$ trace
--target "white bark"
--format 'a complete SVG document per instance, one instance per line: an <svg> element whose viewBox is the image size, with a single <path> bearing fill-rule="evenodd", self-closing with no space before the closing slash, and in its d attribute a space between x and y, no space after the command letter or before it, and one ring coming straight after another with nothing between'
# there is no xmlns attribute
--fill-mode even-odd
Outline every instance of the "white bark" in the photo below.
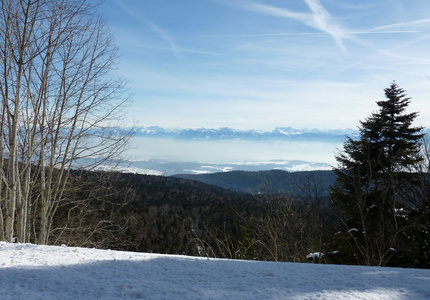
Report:
<svg viewBox="0 0 430 300"><path fill-rule="evenodd" d="M15 236L21 242L35 241L44 245L48 242L53 219L60 203L67 200L66 189L71 168L77 168L79 162L83 168L93 168L118 156L128 141L129 133L113 134L108 130L112 123L121 119L121 112L128 99L124 97L124 83L120 80L112 80L107 77L115 62L117 48L113 46L112 37L105 29L103 21L94 14L94 8L84 0L63 0L15 1L1 0L2 10L0 29L0 37L2 54L0 91L2 101L0 143L1 158L0 179L0 238L11 242ZM99 159L93 160L90 165L82 160L96 155Z"/></svg>

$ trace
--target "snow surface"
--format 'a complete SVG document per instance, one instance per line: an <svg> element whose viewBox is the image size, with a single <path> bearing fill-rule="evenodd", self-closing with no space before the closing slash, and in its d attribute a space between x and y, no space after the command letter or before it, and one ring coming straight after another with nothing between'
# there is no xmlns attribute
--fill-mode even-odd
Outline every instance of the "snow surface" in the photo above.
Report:
<svg viewBox="0 0 430 300"><path fill-rule="evenodd" d="M182 256L126 252L68 247L43 246L30 244L16 244L0 242L0 299L430 299L430 270L329 265L267 262L214 259Z"/></svg>

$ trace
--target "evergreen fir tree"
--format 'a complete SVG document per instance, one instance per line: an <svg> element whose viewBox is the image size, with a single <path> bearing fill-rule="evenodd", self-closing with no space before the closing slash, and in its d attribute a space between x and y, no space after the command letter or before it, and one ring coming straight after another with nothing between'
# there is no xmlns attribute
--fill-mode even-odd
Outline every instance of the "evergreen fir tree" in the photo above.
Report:
<svg viewBox="0 0 430 300"><path fill-rule="evenodd" d="M394 81L390 87L385 89L386 100L376 102L380 110L360 123L358 141L348 137L344 144L344 151L336 157L339 165L334 169L337 175L337 181L331 190L332 202L342 220L341 232L334 238L337 244L337 250L343 253L344 263L354 263L370 265L385 265L399 255L399 245L402 234L409 225L405 215L407 210L411 208L414 197L411 187L417 184L419 177L413 168L424 159L420 154L422 134L422 127L413 127L412 123L419 113L406 113L406 109L410 102L404 91Z"/></svg>

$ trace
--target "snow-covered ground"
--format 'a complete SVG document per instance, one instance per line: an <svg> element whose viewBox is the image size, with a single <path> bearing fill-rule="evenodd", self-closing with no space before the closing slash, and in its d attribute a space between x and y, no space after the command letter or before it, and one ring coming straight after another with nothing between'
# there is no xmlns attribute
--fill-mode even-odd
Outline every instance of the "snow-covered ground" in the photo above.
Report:
<svg viewBox="0 0 430 300"><path fill-rule="evenodd" d="M0 299L197 299L430 299L430 270L328 265L264 262L214 259L180 256L125 252L67 247L41 246L29 244L13 244L0 242Z"/></svg>

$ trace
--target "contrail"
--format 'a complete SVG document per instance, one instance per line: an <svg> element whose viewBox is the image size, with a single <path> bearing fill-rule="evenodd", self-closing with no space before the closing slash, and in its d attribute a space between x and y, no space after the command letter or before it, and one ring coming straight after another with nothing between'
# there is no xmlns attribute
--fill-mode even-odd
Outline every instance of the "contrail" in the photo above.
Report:
<svg viewBox="0 0 430 300"><path fill-rule="evenodd" d="M146 26L154 33L160 37L165 42L170 46L170 50L178 57L180 52L173 39L161 28L156 24L149 20L144 16L137 13L120 1L115 1L118 6L120 7L134 19L138 22L145 25Z"/></svg>
<svg viewBox="0 0 430 300"><path fill-rule="evenodd" d="M304 13L274 6L248 1L237 6L243 9L252 11L256 13L291 19L301 23L309 27L314 28L324 34L330 35L338 46L345 52L347 52L342 40L347 37L345 30L338 25L331 17L329 13L318 0L304 0L311 12L309 13ZM308 35L305 33L300 33L299 35ZM308 33L312 35L317 33ZM294 33L289 35L295 35Z"/></svg>
<svg viewBox="0 0 430 300"><path fill-rule="evenodd" d="M221 35L205 35L201 37L255 37L276 36L297 36L302 35L306 36L313 35L330 35L329 33L325 32L290 32L286 33L274 33L252 34L243 34ZM357 34L391 34L414 33L422 33L422 31L415 31L409 30L411 31L352 31L350 32L346 31L343 33L352 35Z"/></svg>
<svg viewBox="0 0 430 300"><path fill-rule="evenodd" d="M423 20L419 20L410 22L405 22L393 24L381 26L375 28L372 30L378 30L390 28L397 27L407 27L419 25L423 24L430 23L430 19L421 19Z"/></svg>

